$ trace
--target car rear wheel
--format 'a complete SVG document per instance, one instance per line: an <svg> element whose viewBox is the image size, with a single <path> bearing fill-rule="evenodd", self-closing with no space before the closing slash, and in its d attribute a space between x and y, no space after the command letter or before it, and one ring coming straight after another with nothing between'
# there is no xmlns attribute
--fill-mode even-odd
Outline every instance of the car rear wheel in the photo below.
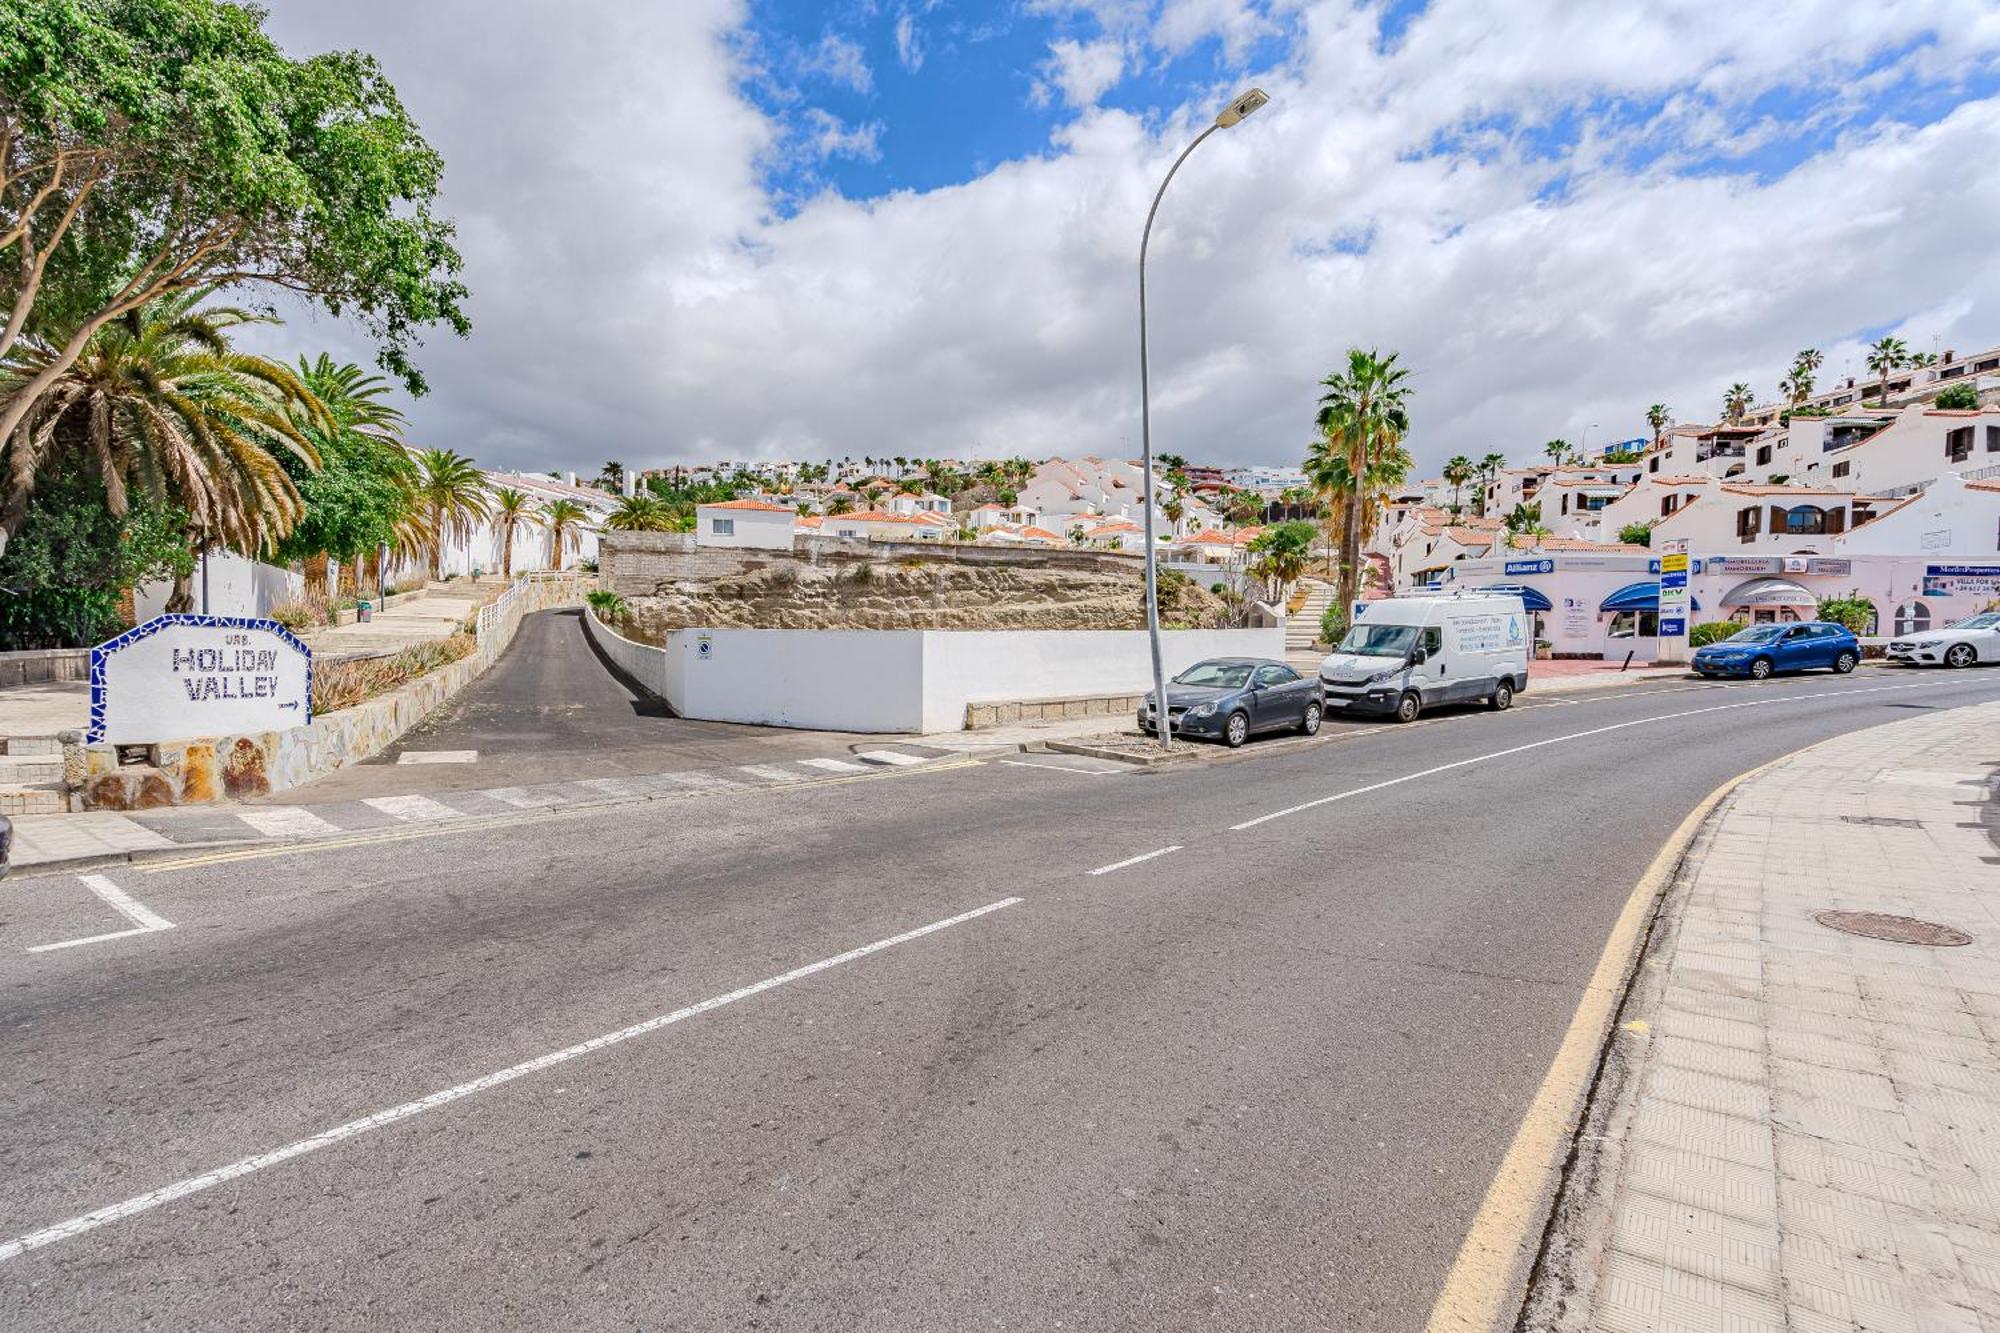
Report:
<svg viewBox="0 0 2000 1333"><path fill-rule="evenodd" d="M1833 670L1838 674L1846 674L1852 672L1855 668L1858 660L1853 652L1843 651L1838 656L1833 665Z"/></svg>
<svg viewBox="0 0 2000 1333"><path fill-rule="evenodd" d="M1953 668L1965 668L1971 666L1977 659L1977 654L1970 644L1959 643L1954 645L1945 652L1944 659L1946 665Z"/></svg>
<svg viewBox="0 0 2000 1333"><path fill-rule="evenodd" d="M1399 723L1408 723L1416 720L1421 710L1421 699L1417 693L1411 691L1403 694L1398 702L1394 716Z"/></svg>
<svg viewBox="0 0 2000 1333"><path fill-rule="evenodd" d="M1224 741L1231 749L1240 747L1248 740L1249 728L1247 717L1243 712L1232 713L1225 726Z"/></svg>
<svg viewBox="0 0 2000 1333"><path fill-rule="evenodd" d="M1769 659L1759 658L1753 661L1749 669L1749 674L1752 679L1759 680L1767 680L1773 673L1773 664Z"/></svg>
<svg viewBox="0 0 2000 1333"><path fill-rule="evenodd" d="M1497 711L1503 711L1511 707L1514 691L1512 683L1506 680L1501 680L1496 686L1489 702L1491 707Z"/></svg>
<svg viewBox="0 0 2000 1333"><path fill-rule="evenodd" d="M1308 736L1316 735L1321 725L1323 709L1321 703L1317 700L1308 703L1304 711L1301 726L1302 732Z"/></svg>

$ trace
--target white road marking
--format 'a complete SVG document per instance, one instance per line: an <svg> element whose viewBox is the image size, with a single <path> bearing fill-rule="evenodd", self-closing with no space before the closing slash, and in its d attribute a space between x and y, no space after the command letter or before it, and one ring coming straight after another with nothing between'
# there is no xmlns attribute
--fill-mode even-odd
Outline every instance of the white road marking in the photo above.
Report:
<svg viewBox="0 0 2000 1333"><path fill-rule="evenodd" d="M925 758L886 750L857 751L857 758L876 764L895 765L913 765L925 762Z"/></svg>
<svg viewBox="0 0 2000 1333"><path fill-rule="evenodd" d="M826 771L848 773L869 771L867 765L830 758L812 758L796 761L802 765L818 768Z"/></svg>
<svg viewBox="0 0 2000 1333"><path fill-rule="evenodd" d="M740 765L738 770L770 781L786 783L803 781L807 780L806 776L784 768L773 765Z"/></svg>
<svg viewBox="0 0 2000 1333"><path fill-rule="evenodd" d="M479 752L475 750L444 750L440 751L405 751L397 757L397 764L450 764L473 763L477 761Z"/></svg>
<svg viewBox="0 0 2000 1333"><path fill-rule="evenodd" d="M1097 876L1123 869L1182 849L1180 845L1172 845L1139 855L1089 871L1090 875Z"/></svg>
<svg viewBox="0 0 2000 1333"><path fill-rule="evenodd" d="M514 807L521 808L537 808L549 804L545 799L530 794L524 787L508 787L497 789L488 789L480 793Z"/></svg>
<svg viewBox="0 0 2000 1333"><path fill-rule="evenodd" d="M568 1061L641 1036L787 984L1021 903L1020 897L1011 897L803 966L744 987L538 1057L318 1133L310 1137L0 1243L0 1263L174 1201Z"/></svg>
<svg viewBox="0 0 2000 1333"><path fill-rule="evenodd" d="M257 831L267 836L315 836L342 832L337 826L301 807L276 806L245 808L236 811L237 817Z"/></svg>
<svg viewBox="0 0 2000 1333"><path fill-rule="evenodd" d="M1105 776L1124 771L1123 766L1103 769L1077 768L1059 764L1045 763L1007 759L1002 759L995 762L1010 766L1035 768L1075 775L1094 776Z"/></svg>
<svg viewBox="0 0 2000 1333"><path fill-rule="evenodd" d="M102 874L79 875L79 880L97 896L134 924L136 928L27 948L26 952L48 952L149 933L171 930L175 925L131 897Z"/></svg>
<svg viewBox="0 0 2000 1333"><path fill-rule="evenodd" d="M364 799L361 803L400 820L411 821L423 821L462 818L461 813L428 797L420 795L402 795Z"/></svg>
<svg viewBox="0 0 2000 1333"><path fill-rule="evenodd" d="M674 772L656 775L666 780L701 789L716 790L741 787L745 784L711 774L696 772Z"/></svg>
<svg viewBox="0 0 2000 1333"><path fill-rule="evenodd" d="M1549 738L1440 765L1391 779L1327 796L1268 814L1231 826L1231 831L1241 831L1290 815L1435 775L1554 745L1631 728L1717 712L1767 706L1814 699L1899 691L1920 687L1917 683L1852 690L1838 690L1751 700L1632 720Z"/></svg>

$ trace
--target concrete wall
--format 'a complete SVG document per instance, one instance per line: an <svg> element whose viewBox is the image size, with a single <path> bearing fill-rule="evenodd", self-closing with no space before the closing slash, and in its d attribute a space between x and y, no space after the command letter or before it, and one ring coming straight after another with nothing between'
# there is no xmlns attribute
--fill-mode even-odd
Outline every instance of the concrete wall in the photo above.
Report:
<svg viewBox="0 0 2000 1333"><path fill-rule="evenodd" d="M194 612L222 616L267 617L274 605L302 597L306 585L302 575L226 551L215 551L207 555L207 601L204 609L202 561L198 560L192 582L194 593ZM134 590L135 610L140 623L162 614L174 588L171 579L140 586Z"/></svg>
<svg viewBox="0 0 2000 1333"><path fill-rule="evenodd" d="M66 681L83 681L88 679L88 649L51 649L0 652L0 688L30 684Z"/></svg>
<svg viewBox="0 0 2000 1333"><path fill-rule="evenodd" d="M1144 631L761 630L731 629L673 631L662 649L624 640L587 613L587 628L602 652L686 718L857 732L928 732L961 730L969 703L1055 696L1123 695L1141 692L1150 684L1150 656ZM1162 653L1170 674L1204 657L1230 655L1284 657L1283 628L1165 632Z"/></svg>
<svg viewBox="0 0 2000 1333"><path fill-rule="evenodd" d="M650 596L662 585L680 582L706 583L750 573L789 558L812 563L893 562L905 556L970 565L1132 572L1137 562L1133 556L1110 552L1054 548L1011 548L935 542L897 542L796 535L789 550L748 550L698 546L694 534L627 532L604 532L599 550L599 585L625 596Z"/></svg>

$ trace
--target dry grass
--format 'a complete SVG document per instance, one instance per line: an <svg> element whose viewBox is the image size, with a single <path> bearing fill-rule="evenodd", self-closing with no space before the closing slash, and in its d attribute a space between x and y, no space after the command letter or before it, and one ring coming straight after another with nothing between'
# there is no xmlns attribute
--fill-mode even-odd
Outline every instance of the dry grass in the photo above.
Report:
<svg viewBox="0 0 2000 1333"><path fill-rule="evenodd" d="M413 646L387 657L331 664L314 670L313 715L317 716L347 708L387 693L434 670L470 655L477 646L473 634L462 630L443 639Z"/></svg>

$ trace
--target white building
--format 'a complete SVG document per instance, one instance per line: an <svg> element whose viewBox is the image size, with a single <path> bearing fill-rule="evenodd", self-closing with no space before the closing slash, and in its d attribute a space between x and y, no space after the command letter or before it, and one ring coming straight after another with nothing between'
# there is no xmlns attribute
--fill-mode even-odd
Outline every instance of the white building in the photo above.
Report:
<svg viewBox="0 0 2000 1333"><path fill-rule="evenodd" d="M792 507L761 500L744 498L697 506L696 544L702 546L772 549L792 548L797 514Z"/></svg>

